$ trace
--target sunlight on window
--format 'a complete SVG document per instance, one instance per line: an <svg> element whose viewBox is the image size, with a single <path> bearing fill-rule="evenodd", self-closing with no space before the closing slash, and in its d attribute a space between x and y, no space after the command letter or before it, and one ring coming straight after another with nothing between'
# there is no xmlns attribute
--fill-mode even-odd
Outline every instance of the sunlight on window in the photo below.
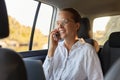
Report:
<svg viewBox="0 0 120 80"><path fill-rule="evenodd" d="M104 31L107 24L110 19L110 17L102 17L100 18L96 18L93 23L93 32L100 31Z"/></svg>
<svg viewBox="0 0 120 80"><path fill-rule="evenodd" d="M104 43L107 39L108 38L104 36L106 33L106 27L108 24L111 18L112 17L106 16L108 17L104 17L96 18L93 23L93 38L100 44L98 45L103 45Z"/></svg>
<svg viewBox="0 0 120 80"><path fill-rule="evenodd" d="M22 25L31 26L32 26L34 18L35 13L37 6L38 2L33 0L5 0L6 2L7 7L8 15L11 16L21 23Z"/></svg>
<svg viewBox="0 0 120 80"><path fill-rule="evenodd" d="M39 14L37 20L36 28L40 30L42 33L43 34L48 36L49 34L49 32L51 21L53 9L53 7L42 3L40 9ZM48 13L49 13L49 14L48 15Z"/></svg>

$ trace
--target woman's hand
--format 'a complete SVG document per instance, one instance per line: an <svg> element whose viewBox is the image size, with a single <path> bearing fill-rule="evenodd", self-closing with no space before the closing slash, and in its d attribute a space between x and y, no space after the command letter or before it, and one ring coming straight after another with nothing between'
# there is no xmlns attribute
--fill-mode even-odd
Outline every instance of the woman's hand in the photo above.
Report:
<svg viewBox="0 0 120 80"><path fill-rule="evenodd" d="M55 50L58 44L58 42L60 38L61 37L55 35L58 33L58 30L57 29L53 30L50 34L50 44L48 52L48 57L53 57L54 53Z"/></svg>

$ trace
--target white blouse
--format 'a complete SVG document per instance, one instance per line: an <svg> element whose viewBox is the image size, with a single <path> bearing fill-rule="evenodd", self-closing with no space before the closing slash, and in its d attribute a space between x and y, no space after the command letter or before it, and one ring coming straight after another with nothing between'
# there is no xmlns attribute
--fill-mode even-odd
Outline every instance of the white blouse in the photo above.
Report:
<svg viewBox="0 0 120 80"><path fill-rule="evenodd" d="M95 50L90 44L86 43L82 43L79 41L78 41L74 44L69 52L69 56L68 53L68 52L64 45L64 41L60 42L59 42L58 46L55 51L54 56L52 58L48 58L48 56L47 56L43 65L44 72L45 74L46 80L103 80L103 76L100 63L99 59Z"/></svg>

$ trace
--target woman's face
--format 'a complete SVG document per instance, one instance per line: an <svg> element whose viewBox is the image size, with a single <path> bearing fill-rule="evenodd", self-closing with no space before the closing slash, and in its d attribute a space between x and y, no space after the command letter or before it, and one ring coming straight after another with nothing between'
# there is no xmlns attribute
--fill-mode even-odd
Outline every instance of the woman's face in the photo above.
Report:
<svg viewBox="0 0 120 80"><path fill-rule="evenodd" d="M60 11L58 15L57 26L58 30L60 33L61 38L64 39L65 39L69 38L67 39L71 38L75 38L75 37L77 33L78 28L79 29L80 24L75 22L72 17L72 14L70 12L66 11Z"/></svg>

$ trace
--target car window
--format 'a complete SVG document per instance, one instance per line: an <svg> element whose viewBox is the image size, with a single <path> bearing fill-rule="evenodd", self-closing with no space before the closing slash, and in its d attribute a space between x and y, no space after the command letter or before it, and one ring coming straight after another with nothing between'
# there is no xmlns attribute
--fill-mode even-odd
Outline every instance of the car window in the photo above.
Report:
<svg viewBox="0 0 120 80"><path fill-rule="evenodd" d="M26 51L29 50L29 43L32 29L34 17L36 12L37 4L38 6L38 1L32 0L5 0L8 14L9 23L10 29L10 33L9 37L5 38L0 40L0 46L4 48L9 48L14 50L18 52L22 51ZM34 38L33 46L33 50L38 49L43 49L47 48L48 40L48 36L51 20L53 8L50 6L42 3L40 7L38 18L35 31ZM49 16L48 14L49 12ZM16 4L13 4L14 3Z"/></svg>
<svg viewBox="0 0 120 80"><path fill-rule="evenodd" d="M53 7L45 4L41 4L41 5L38 17L36 25L36 28L34 36L33 44L33 48L31 49L35 50L46 49L48 48L48 40L49 42L48 38L50 29L51 25L50 27L51 24L51 20L53 11Z"/></svg>
<svg viewBox="0 0 120 80"><path fill-rule="evenodd" d="M119 28L120 24L119 21L120 23L120 15L116 15L118 16L110 16L102 17L94 19L93 26L93 31L94 35L93 33L93 38L97 40L99 44L99 45L103 45L107 39L108 39L110 34L113 32L120 31L120 26Z"/></svg>

